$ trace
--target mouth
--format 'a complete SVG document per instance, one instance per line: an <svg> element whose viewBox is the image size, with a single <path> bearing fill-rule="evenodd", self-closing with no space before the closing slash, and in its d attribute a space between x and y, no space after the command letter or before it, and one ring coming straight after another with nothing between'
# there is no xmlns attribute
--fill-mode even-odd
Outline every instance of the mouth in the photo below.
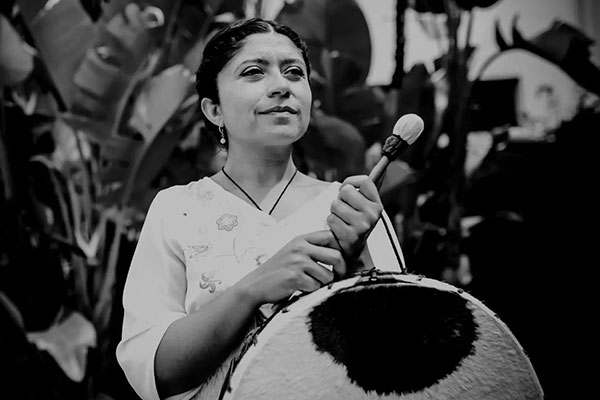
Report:
<svg viewBox="0 0 600 400"><path fill-rule="evenodd" d="M259 113L262 114L266 114L283 113L298 114L298 111L288 106L276 106L261 112Z"/></svg>

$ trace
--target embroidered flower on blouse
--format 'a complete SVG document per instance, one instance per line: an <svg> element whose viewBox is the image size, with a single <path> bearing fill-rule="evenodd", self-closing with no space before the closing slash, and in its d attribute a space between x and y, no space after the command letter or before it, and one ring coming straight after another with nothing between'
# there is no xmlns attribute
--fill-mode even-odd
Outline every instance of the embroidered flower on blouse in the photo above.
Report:
<svg viewBox="0 0 600 400"><path fill-rule="evenodd" d="M185 251L186 256L191 259L194 259L198 257L205 257L208 253L209 255L211 248L212 250L212 245L209 243L206 243L202 244L188 245Z"/></svg>
<svg viewBox="0 0 600 400"><path fill-rule="evenodd" d="M238 220L237 216L229 214L224 214L216 221L219 230L231 231L232 229L238 225Z"/></svg>
<svg viewBox="0 0 600 400"><path fill-rule="evenodd" d="M201 289L208 289L210 293L214 293L216 289L216 285L222 283L222 281L214 278L215 274L215 271L213 271L209 273L202 273L201 276L201 281L199 285Z"/></svg>

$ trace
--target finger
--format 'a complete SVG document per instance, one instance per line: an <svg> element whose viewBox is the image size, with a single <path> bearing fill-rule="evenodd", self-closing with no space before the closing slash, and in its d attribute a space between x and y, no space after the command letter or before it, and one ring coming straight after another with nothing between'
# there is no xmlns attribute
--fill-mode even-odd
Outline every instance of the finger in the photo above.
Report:
<svg viewBox="0 0 600 400"><path fill-rule="evenodd" d="M329 231L327 231L332 239L330 244L329 242L327 246L322 246L310 245L307 251L308 256L314 261L333 266L343 263L343 256L341 252L336 248L338 247L332 245L335 241L333 233Z"/></svg>
<svg viewBox="0 0 600 400"><path fill-rule="evenodd" d="M333 268L334 276L342 277L346 276L348 269L347 265L344 260L343 262L337 265L333 265Z"/></svg>
<svg viewBox="0 0 600 400"><path fill-rule="evenodd" d="M318 289L324 285L318 280L307 274L303 274L299 279L298 277L297 289L303 292L312 292Z"/></svg>
<svg viewBox="0 0 600 400"><path fill-rule="evenodd" d="M333 253L330 260L327 264L331 266L332 268L331 272L337 274L337 276L345 276L347 271L347 266L346 261L341 250L341 246L336 238L336 242L335 249L330 249Z"/></svg>
<svg viewBox="0 0 600 400"><path fill-rule="evenodd" d="M343 251L341 245L331 230L326 230L324 231L318 231L323 233L321 238L328 237L328 240L322 244L317 245L309 243L306 254L315 262L330 266L327 270L330 271L332 270L339 275L345 274L347 269Z"/></svg>
<svg viewBox="0 0 600 400"><path fill-rule="evenodd" d="M330 229L324 229L326 230L317 231L306 234L302 236L306 242L312 245L323 248L335 248L336 241Z"/></svg>
<svg viewBox="0 0 600 400"><path fill-rule="evenodd" d="M338 196L336 200L341 201L345 203L357 211L360 212L369 207L372 202L351 185L346 185L340 189Z"/></svg>
<svg viewBox="0 0 600 400"><path fill-rule="evenodd" d="M334 277L334 273L329 269L325 266L315 262L314 265L309 266L306 270L306 274L319 282L321 286L330 283Z"/></svg>
<svg viewBox="0 0 600 400"><path fill-rule="evenodd" d="M334 214L330 214L327 218L327 223L331 230L337 245L338 243L341 247L342 244L350 245L348 244L357 242L359 238L357 229L350 225Z"/></svg>
<svg viewBox="0 0 600 400"><path fill-rule="evenodd" d="M341 199L336 199L331 203L330 212L334 215L338 217L347 224L351 225L353 221L355 221L361 217L360 211L355 209L349 204Z"/></svg>
<svg viewBox="0 0 600 400"><path fill-rule="evenodd" d="M359 192L347 185L347 189L339 192L338 200L345 203L352 208L360 213L358 216L354 216L351 220L347 221L349 224L354 225L355 218L362 220L365 218L370 221L375 221L379 219L383 210L383 205L380 203L371 201Z"/></svg>
<svg viewBox="0 0 600 400"><path fill-rule="evenodd" d="M375 184L368 176L364 175L359 175L355 176L350 176L344 180L340 189L341 191L347 184L359 190L362 195L371 201L381 203L379 193Z"/></svg>
<svg viewBox="0 0 600 400"><path fill-rule="evenodd" d="M347 269L340 245L332 230L322 230L303 235L303 237L309 245L307 248L307 255L313 260L327 265L331 265L333 269L337 274L341 275L345 274Z"/></svg>

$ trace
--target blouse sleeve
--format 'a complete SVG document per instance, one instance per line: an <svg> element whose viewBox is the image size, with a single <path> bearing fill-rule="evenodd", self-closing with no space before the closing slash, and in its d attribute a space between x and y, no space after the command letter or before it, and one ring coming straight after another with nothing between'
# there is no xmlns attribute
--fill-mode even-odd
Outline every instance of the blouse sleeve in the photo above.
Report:
<svg viewBox="0 0 600 400"><path fill-rule="evenodd" d="M367 239L367 245L375 267L383 271L401 272L403 267L406 265L400 245L395 231L387 213L383 211L382 216Z"/></svg>
<svg viewBox="0 0 600 400"><path fill-rule="evenodd" d="M183 252L181 247L169 233L165 224L167 212L176 207L174 196L177 192L168 188L158 193L148 210L132 260L124 288L123 299L124 315L121 340L116 349L117 359L129 382L140 397L145 400L158 400L154 369L154 359L159 344L166 330L172 322L186 315L184 301L187 286Z"/></svg>

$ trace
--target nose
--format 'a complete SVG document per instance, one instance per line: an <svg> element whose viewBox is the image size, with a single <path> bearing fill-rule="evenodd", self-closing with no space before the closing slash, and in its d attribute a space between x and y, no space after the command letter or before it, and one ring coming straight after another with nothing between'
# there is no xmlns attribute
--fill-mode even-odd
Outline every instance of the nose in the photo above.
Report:
<svg viewBox="0 0 600 400"><path fill-rule="evenodd" d="M278 73L273 74L272 79L271 77L270 84L268 90L268 96L271 97L281 96L282 97L286 97L290 95L290 83L288 79L282 74L278 72Z"/></svg>

